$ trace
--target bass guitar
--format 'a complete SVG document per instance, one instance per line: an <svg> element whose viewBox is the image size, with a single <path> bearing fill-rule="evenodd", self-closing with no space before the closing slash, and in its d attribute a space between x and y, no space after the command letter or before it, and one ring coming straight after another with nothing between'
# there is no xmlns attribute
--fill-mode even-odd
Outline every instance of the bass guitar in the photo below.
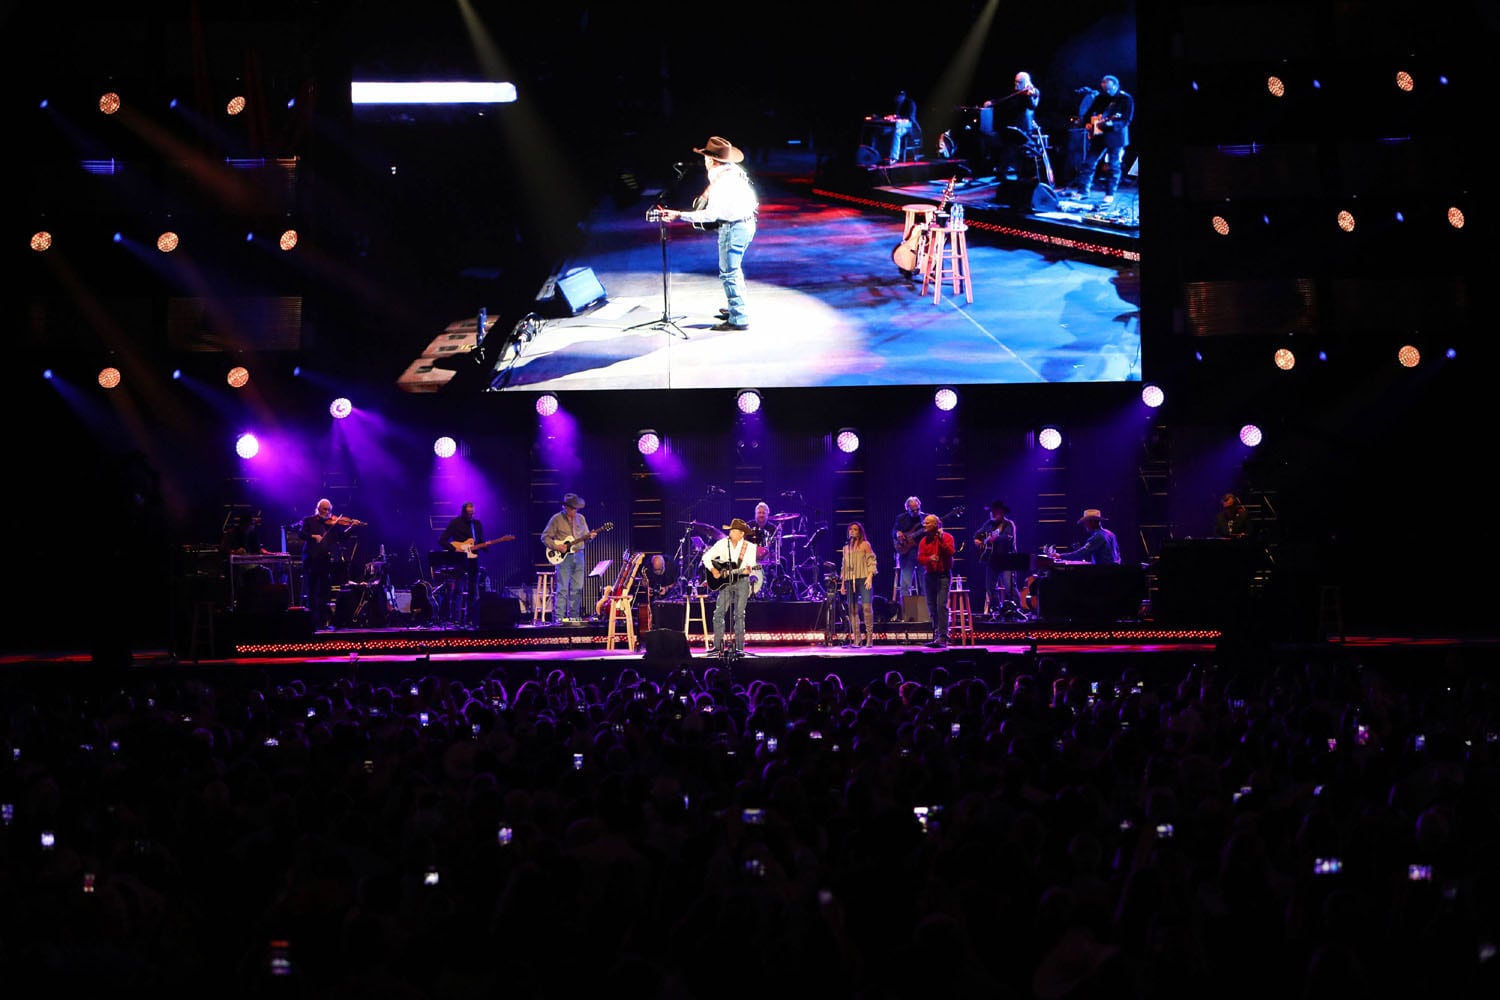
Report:
<svg viewBox="0 0 1500 1000"><path fill-rule="evenodd" d="M898 555L903 555L910 551L916 544L919 537L924 533L924 529L920 525L908 532L894 532L894 548ZM941 522L946 522L953 518L963 514L965 507L961 505L955 507L941 518Z"/></svg>
<svg viewBox="0 0 1500 1000"><path fill-rule="evenodd" d="M608 522L600 527L589 532L581 538L569 536L559 541L565 546L565 550L560 550L550 545L546 547L546 557L551 565L555 566L560 564L567 555L580 551L588 541L594 539L598 534L612 530L613 526L612 522Z"/></svg>
<svg viewBox="0 0 1500 1000"><path fill-rule="evenodd" d="M463 541L449 541L454 551L467 553L470 558L478 558L477 553L481 550L492 545L515 540L516 536L512 534L483 542L476 543L472 537Z"/></svg>
<svg viewBox="0 0 1500 1000"><path fill-rule="evenodd" d="M910 277L914 272L919 262L919 249L926 232L921 225L913 225L911 232L892 250L892 259L903 275ZM949 211L957 177L956 173L947 183L933 219Z"/></svg>

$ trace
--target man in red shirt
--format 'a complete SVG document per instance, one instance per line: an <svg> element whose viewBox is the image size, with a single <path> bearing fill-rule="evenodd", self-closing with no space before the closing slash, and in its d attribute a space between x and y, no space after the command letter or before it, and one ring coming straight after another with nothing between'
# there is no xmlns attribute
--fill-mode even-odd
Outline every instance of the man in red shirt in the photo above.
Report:
<svg viewBox="0 0 1500 1000"><path fill-rule="evenodd" d="M948 601L955 550L954 536L942 530L941 519L929 513L923 520L923 533L918 540L917 564L925 570L925 594L928 613L933 626L934 638L925 648L946 649L948 642Z"/></svg>

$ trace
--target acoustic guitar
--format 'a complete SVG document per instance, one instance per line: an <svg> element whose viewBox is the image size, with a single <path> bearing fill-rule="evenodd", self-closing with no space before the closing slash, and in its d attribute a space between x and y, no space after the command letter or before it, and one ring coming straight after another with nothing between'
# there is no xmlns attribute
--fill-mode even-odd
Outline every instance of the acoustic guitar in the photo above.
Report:
<svg viewBox="0 0 1500 1000"><path fill-rule="evenodd" d="M907 237L896 245L892 252L893 261L901 272L909 278L917 267L920 245L925 233L922 226L914 225ZM947 183L933 219L949 211L957 179L956 173Z"/></svg>
<svg viewBox="0 0 1500 1000"><path fill-rule="evenodd" d="M659 223L670 221L667 217L665 207L659 205L647 211L645 221ZM691 222L692 227L699 231L715 231L720 228L721 221L716 220L708 222ZM691 211L699 211L707 206L707 193L696 196L691 207Z"/></svg>
<svg viewBox="0 0 1500 1000"><path fill-rule="evenodd" d="M556 566L560 564L567 555L581 551L585 544L599 534L611 530L614 526L612 522L608 522L600 527L589 532L581 538L569 536L559 541L566 545L566 550L559 550L549 545L546 549L546 557L551 565Z"/></svg>
<svg viewBox="0 0 1500 1000"><path fill-rule="evenodd" d="M714 565L720 572L717 577L710 573L704 573L704 583L710 591L718 591L731 582L735 580L754 575L754 568L742 571L736 568L738 564L719 560L715 560Z"/></svg>
<svg viewBox="0 0 1500 1000"><path fill-rule="evenodd" d="M895 532L894 543L895 550L898 555L904 555L915 546L919 537L925 532L920 524L915 528L906 532ZM961 516L965 509L963 505L955 507L941 518L941 522L947 522L954 517Z"/></svg>
<svg viewBox="0 0 1500 1000"><path fill-rule="evenodd" d="M515 540L516 536L512 534L483 542L476 543L472 537L463 541L449 541L454 551L467 553L470 559L478 558L477 553L487 547L492 545Z"/></svg>

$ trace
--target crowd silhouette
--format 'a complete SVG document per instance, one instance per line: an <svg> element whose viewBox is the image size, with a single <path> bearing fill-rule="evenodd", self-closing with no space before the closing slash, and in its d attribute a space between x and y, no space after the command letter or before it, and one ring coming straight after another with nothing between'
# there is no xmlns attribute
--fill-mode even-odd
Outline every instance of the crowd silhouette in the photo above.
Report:
<svg viewBox="0 0 1500 1000"><path fill-rule="evenodd" d="M893 670L857 686L830 674L778 685L692 664L661 672L629 665L611 683L587 682L564 668L520 678L499 667L473 683L419 672L398 681L281 679L255 667L211 676L127 672L16 678L5 684L0 972L18 997L49 984L163 995L425 997L763 997L786 990L824 997L986 996L999 998L1353 996L1385 988L1444 997L1495 995L1497 755L1494 684L1462 654L1432 654L1421 671L1372 666L1343 651L1233 667L1209 657L1162 677L1141 660L1101 675L1064 657L1013 655L988 677L940 665L918 680Z"/></svg>

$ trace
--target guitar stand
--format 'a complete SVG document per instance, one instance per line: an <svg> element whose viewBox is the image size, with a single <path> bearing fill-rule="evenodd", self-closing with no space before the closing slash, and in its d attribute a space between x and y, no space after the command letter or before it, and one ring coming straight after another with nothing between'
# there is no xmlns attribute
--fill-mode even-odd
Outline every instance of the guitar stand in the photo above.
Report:
<svg viewBox="0 0 1500 1000"><path fill-rule="evenodd" d="M658 329L664 332L671 331L684 340L689 339L688 334L677 325L670 311L669 286L669 274L667 248L668 237L666 218L658 217L658 222L660 235L662 292L663 310L661 315L658 319L641 323L625 328L625 332L646 328Z"/></svg>

